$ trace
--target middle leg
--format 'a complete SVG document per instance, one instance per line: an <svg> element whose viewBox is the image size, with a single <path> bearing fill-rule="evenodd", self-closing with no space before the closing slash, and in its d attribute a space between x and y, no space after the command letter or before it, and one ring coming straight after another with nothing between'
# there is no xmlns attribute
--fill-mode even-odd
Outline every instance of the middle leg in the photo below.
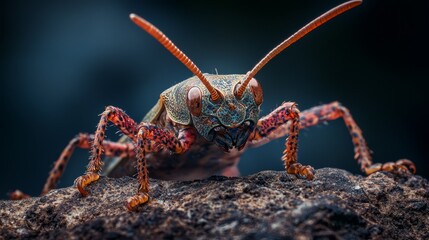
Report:
<svg viewBox="0 0 429 240"><path fill-rule="evenodd" d="M164 129L149 123L142 123L139 128L136 147L137 147L137 179L139 183L139 186L135 195L129 198L126 203L127 210L132 211L137 206L143 204L149 200L149 193L150 189L146 158L146 153L157 152L162 149L166 149L175 154L180 154L188 150L195 140L196 134L195 130L192 128L183 128L177 131L175 130Z"/></svg>

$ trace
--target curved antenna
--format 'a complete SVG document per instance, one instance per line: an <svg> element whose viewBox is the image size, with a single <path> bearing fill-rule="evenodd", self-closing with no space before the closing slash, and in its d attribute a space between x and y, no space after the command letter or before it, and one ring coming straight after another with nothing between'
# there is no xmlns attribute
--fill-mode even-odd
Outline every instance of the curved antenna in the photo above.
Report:
<svg viewBox="0 0 429 240"><path fill-rule="evenodd" d="M181 62L194 74L201 80L210 93L212 100L214 101L218 100L220 96L217 91L210 83L200 70L181 50L177 48L175 44L157 28L149 22L135 14L130 14L130 19L153 37L160 43L174 56Z"/></svg>
<svg viewBox="0 0 429 240"><path fill-rule="evenodd" d="M281 43L268 53L260 62L256 64L254 68L246 74L245 79L242 85L237 89L236 96L240 98L245 90L247 85L260 69L273 58L285 49L298 40L303 37L310 32L331 19L352 8L361 4L363 2L360 0L353 0L344 3L326 12L303 27L295 33Z"/></svg>

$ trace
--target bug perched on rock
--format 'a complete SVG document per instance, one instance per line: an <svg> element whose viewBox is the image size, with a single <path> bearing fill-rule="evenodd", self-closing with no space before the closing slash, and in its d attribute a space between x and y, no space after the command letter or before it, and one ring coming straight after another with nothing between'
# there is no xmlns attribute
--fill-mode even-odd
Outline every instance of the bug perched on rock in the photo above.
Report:
<svg viewBox="0 0 429 240"><path fill-rule="evenodd" d="M131 20L155 38L192 72L195 76L175 85L161 93L159 101L146 115L141 123L134 121L120 108L108 106L102 114L94 135L80 134L70 141L56 162L43 189L42 195L54 188L75 148L91 149L91 154L86 173L75 180L75 185L84 197L88 194L84 187L98 179L101 173L113 177L137 174L139 186L136 194L127 200L126 205L129 210L148 201L150 191L148 171L153 178L189 180L208 177L214 174L234 176L239 174L237 167L240 155L249 147L256 147L278 138L287 136L284 154L282 158L287 172L313 180L315 172L311 166L300 165L297 161L297 144L300 129L305 128L327 121L343 118L350 132L354 146L355 158L364 172L368 174L382 170L390 171L395 170L416 172L414 164L408 160L402 160L381 164L372 164L371 155L361 131L348 110L337 102L319 106L300 112L294 102L286 102L266 116L259 118L260 108L263 101L262 87L254 77L260 69L274 57L296 41L314 29L338 15L360 4L361 1L353 0L337 6L309 23L269 52L253 69L245 74L229 75L217 75L205 74L159 30L150 23L134 14L130 15ZM109 122L116 126L125 136L118 142L105 141L105 131ZM15 192L12 197L16 199L25 197L21 192ZM104 169L102 159L103 155L108 157Z"/></svg>

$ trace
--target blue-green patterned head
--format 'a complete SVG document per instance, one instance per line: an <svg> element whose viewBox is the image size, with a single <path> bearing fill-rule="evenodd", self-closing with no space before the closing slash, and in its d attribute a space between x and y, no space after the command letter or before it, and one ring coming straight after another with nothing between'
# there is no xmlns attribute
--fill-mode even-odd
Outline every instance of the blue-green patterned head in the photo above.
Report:
<svg viewBox="0 0 429 240"><path fill-rule="evenodd" d="M196 77L190 78L174 86L162 93L163 100L170 118L175 122L185 125L193 125L201 136L207 140L215 143L227 152L233 148L242 149L253 131L259 118L260 106L263 100L262 89L258 82L253 78L240 98L236 96L236 91L245 75L217 75L203 74L216 90L220 97L215 101L213 101L210 93L200 80Z"/></svg>

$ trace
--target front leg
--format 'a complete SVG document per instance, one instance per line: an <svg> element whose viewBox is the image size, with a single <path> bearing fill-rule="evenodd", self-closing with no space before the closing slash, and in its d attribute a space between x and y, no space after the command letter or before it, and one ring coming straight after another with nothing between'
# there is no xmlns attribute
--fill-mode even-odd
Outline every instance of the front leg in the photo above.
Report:
<svg viewBox="0 0 429 240"><path fill-rule="evenodd" d="M137 169L138 173L137 178L139 185L136 194L128 199L126 204L127 210L132 211L137 206L146 202L149 200L149 193L150 189L146 158L146 153L159 151L162 149L167 149L176 154L180 154L188 150L195 140L196 134L195 130L191 128L183 128L179 130L177 136L175 132L167 129L162 129L155 125L147 123L141 123L137 136Z"/></svg>
<svg viewBox="0 0 429 240"><path fill-rule="evenodd" d="M304 166L297 162L298 137L300 128L300 113L296 106L296 104L292 102L286 102L268 115L259 120L254 135L250 141L261 141L271 134L273 132L283 126L288 122L290 122L287 127L287 131L289 135L286 141L282 159L284 163L287 172L293 174L297 174L305 177L310 180L314 178L314 169L310 166Z"/></svg>
<svg viewBox="0 0 429 240"><path fill-rule="evenodd" d="M120 129L120 131L126 135L135 142L138 130L137 123L133 120L122 110L113 106L109 106L101 115L101 117L97 127L96 133L94 135L94 139L92 143L91 150L90 162L87 166L87 170L85 174L79 177L75 180L75 184L82 196L87 196L88 194L84 188L87 185L99 179L99 175L101 171L102 165L103 163L101 159L102 155L104 152L103 142L105 137L105 133L108 122L112 122L114 125Z"/></svg>

